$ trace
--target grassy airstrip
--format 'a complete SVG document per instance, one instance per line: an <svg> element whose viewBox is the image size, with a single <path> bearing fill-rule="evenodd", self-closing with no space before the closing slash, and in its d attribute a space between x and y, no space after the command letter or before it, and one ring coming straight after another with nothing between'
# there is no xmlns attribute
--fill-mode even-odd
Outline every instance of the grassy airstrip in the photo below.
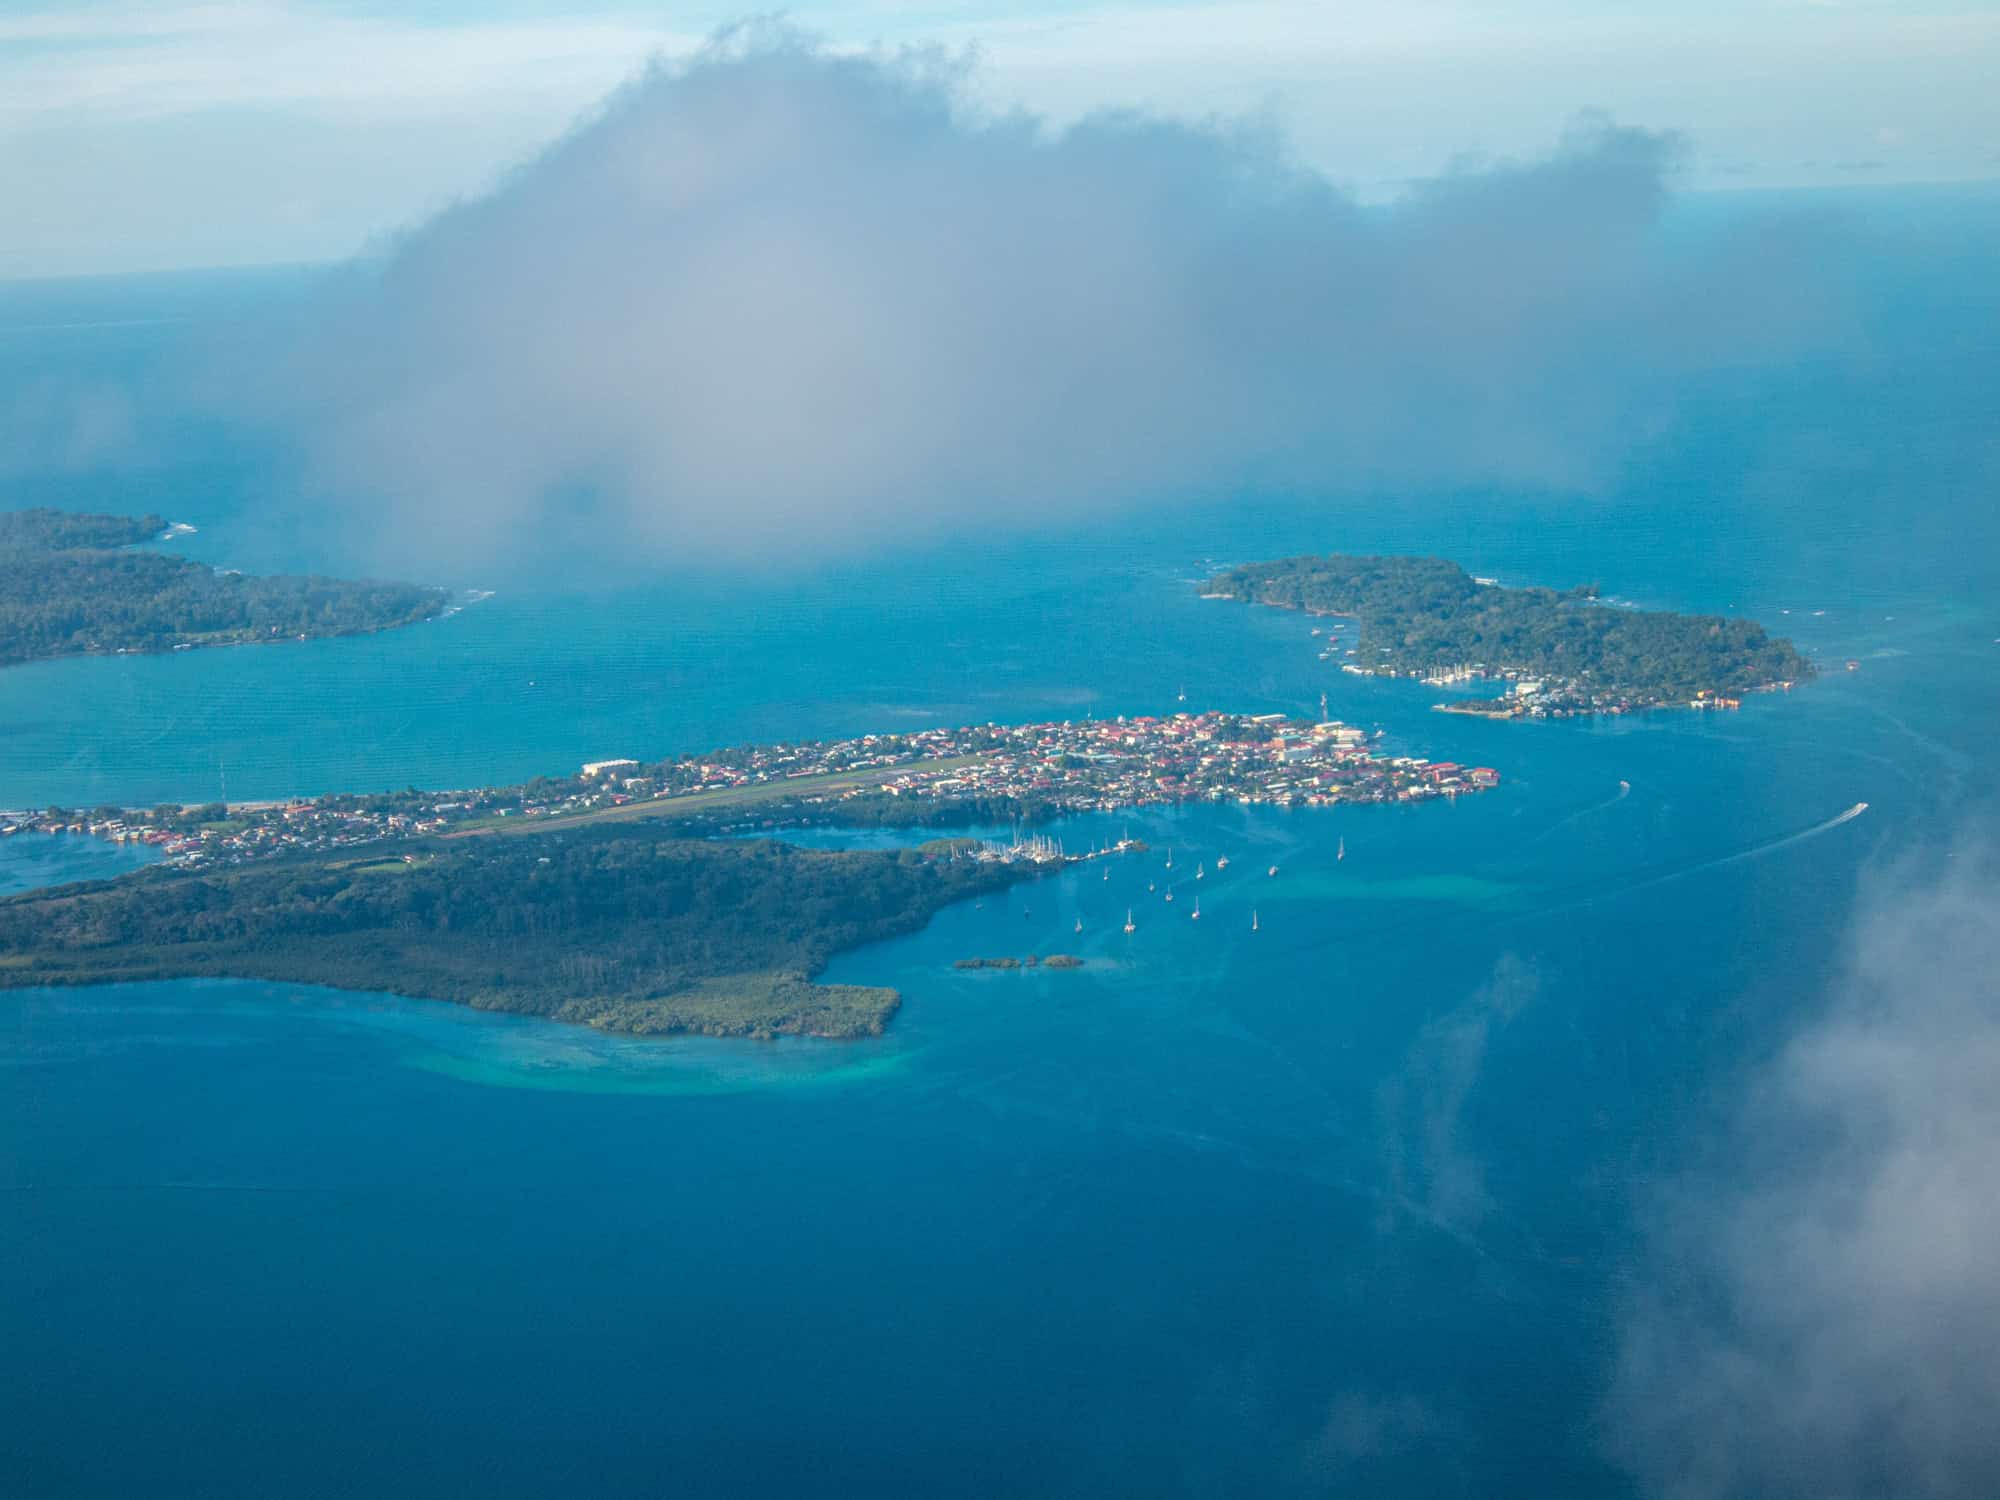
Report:
<svg viewBox="0 0 2000 1500"><path fill-rule="evenodd" d="M540 817L511 814L467 821L445 837L454 838L494 833L528 834L600 823L679 818L723 808L752 807L758 804L878 784L886 778L902 774L943 772L978 763L980 756L969 755L922 760L891 766L781 779L758 784L687 793L671 797L642 799L619 805Z"/></svg>

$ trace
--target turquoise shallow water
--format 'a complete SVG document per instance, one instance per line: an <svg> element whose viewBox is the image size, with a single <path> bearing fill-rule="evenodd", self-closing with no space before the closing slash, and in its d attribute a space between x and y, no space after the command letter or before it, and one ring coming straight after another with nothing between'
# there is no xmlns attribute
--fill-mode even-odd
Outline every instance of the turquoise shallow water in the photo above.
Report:
<svg viewBox="0 0 2000 1500"><path fill-rule="evenodd" d="M1449 806L1326 813L1210 808L1071 821L1061 835L1085 843L1130 830L1160 850L943 913L922 933L840 957L829 978L899 986L907 1001L886 1038L858 1045L635 1041L422 1002L260 984L186 983L5 995L0 1011L0 1482L27 1495L730 1493L1621 1495L1630 1484L1603 1456L1600 1409L1646 1190L1686 1152L1718 1090L1812 1004L1836 963L1861 872L1958 835L1990 806L2000 649L1988 474L1958 441L1966 394L1926 363L1931 390L1852 405L1859 373L1822 370L1765 392L1756 421L1718 390L1710 422L1652 454L1612 500L1465 495L1324 507L1270 500L835 567L762 586L674 579L595 595L514 578L476 609L391 637L0 672L0 804L237 795L513 777L600 756L913 723L1166 709L1183 685L1192 705L1334 711L1413 752L1499 766L1502 788ZM1299 618L1195 600L1198 565L1308 546L1438 550L1505 579L1601 582L1642 602L1746 611L1785 626L1837 668L1812 688L1721 716L1502 726L1429 713L1427 690L1328 673ZM132 481L201 526L209 555L288 559L253 477L197 449ZM0 890L113 872L129 854L65 840L0 840ZM955 957L1071 950L1083 971L956 972ZM1177 902L1146 892L1174 847Z"/></svg>

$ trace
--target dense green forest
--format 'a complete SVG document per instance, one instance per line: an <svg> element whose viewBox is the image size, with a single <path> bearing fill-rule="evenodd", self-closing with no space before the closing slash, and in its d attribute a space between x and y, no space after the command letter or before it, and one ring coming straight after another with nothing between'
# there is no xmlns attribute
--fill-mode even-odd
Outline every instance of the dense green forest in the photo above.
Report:
<svg viewBox="0 0 2000 1500"><path fill-rule="evenodd" d="M1333 555L1297 557L1234 568L1208 581L1206 591L1265 604L1354 616L1360 629L1356 666L1422 675L1463 665L1574 684L1581 690L1639 702L1684 702L1702 692L1733 693L1811 677L1815 669L1786 639L1770 637L1756 621L1618 608L1599 603L1594 585L1562 591L1480 585L1454 563L1434 558Z"/></svg>
<svg viewBox="0 0 2000 1500"><path fill-rule="evenodd" d="M156 539L166 531L168 524L160 515L122 516L65 512L45 507L0 513L0 555L21 552L42 552L125 547Z"/></svg>
<svg viewBox="0 0 2000 1500"><path fill-rule="evenodd" d="M668 800L648 816L660 823L670 823L683 834L717 834L784 826L941 829L973 827L1005 828L1011 825L1031 826L1055 820L1069 810L1047 799L978 795L944 798L915 798L866 793L846 798L814 800L804 795L776 798L746 807L723 807L687 813L678 812Z"/></svg>
<svg viewBox="0 0 2000 1500"><path fill-rule="evenodd" d="M1024 878L1033 867L944 860L913 852L812 851L779 843L691 841L628 825L585 829L529 840L465 836L325 858L280 860L207 873L149 869L110 881L57 887L0 899L0 988L211 976L265 979L431 998L638 1033L681 1031L763 1037L786 1033L849 1037L878 1033L900 1002L893 989L817 985L811 979L835 952L920 928L941 906Z"/></svg>
<svg viewBox="0 0 2000 1500"><path fill-rule="evenodd" d="M437 615L449 601L444 590L405 584L290 576L257 577L218 571L191 559L131 548L166 529L159 516L123 517L35 509L0 513L0 666L64 655L162 651L178 647L354 633L408 624Z"/></svg>

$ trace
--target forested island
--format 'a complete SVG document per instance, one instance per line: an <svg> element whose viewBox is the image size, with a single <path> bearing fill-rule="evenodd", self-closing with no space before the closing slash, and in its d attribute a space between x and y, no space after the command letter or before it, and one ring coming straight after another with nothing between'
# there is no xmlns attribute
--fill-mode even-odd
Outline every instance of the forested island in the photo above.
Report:
<svg viewBox="0 0 2000 1500"><path fill-rule="evenodd" d="M1204 594L1354 619L1359 639L1342 647L1336 624L1323 658L1341 661L1344 670L1365 675L1413 676L1435 684L1498 679L1511 684L1504 696L1439 705L1450 710L1510 716L1557 717L1669 706L1734 707L1742 693L1784 686L1814 676L1815 668L1787 639L1770 637L1756 621L1613 606L1601 601L1595 584L1563 590L1505 587L1475 579L1453 562L1437 558L1336 555L1302 556L1232 568L1207 581Z"/></svg>
<svg viewBox="0 0 2000 1500"><path fill-rule="evenodd" d="M369 632L429 620L450 604L446 590L409 584L302 576L252 576L137 547L168 534L169 525L160 515L122 516L72 513L40 508L0 513L0 666L69 655L133 653Z"/></svg>
<svg viewBox="0 0 2000 1500"><path fill-rule="evenodd" d="M0 899L0 988L210 977L246 978L396 993L640 1034L678 1032L765 1038L786 1034L847 1038L879 1034L901 1001L894 990L813 982L833 953L917 929L950 902L1002 888L1044 868L1034 861L980 861L915 852L814 851L768 841L702 841L623 824L582 827L536 839L434 839L330 857L297 855L213 871L154 867L107 881L51 888Z"/></svg>

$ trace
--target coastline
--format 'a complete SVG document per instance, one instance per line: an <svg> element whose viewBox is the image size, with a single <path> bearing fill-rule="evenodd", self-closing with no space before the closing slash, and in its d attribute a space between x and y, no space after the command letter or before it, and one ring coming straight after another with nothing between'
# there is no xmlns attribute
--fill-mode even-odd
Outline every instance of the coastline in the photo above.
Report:
<svg viewBox="0 0 2000 1500"><path fill-rule="evenodd" d="M0 642L0 668L85 657L154 656L196 649L373 634L448 616L482 594L439 586L304 574L250 575L187 556L172 544L198 528L151 514L136 518L34 508L0 511L0 603L6 626Z"/></svg>
<svg viewBox="0 0 2000 1500"><path fill-rule="evenodd" d="M413 618L337 630L320 630L294 634L259 635L247 633L237 638L179 641L156 647L99 648L25 657L0 658L0 671L55 662L100 659L165 657L189 651L203 651L239 647L295 644L305 641L371 636L443 620L461 611L464 606L452 604L448 598L431 611Z"/></svg>
<svg viewBox="0 0 2000 1500"><path fill-rule="evenodd" d="M1500 696L1433 704L1434 711L1493 718L1575 718L1677 708L1736 709L1747 692L1783 691L1818 674L1810 658L1754 620L1640 608L1603 598L1594 584L1563 591L1535 587L1507 588L1438 557L1306 555L1242 566L1206 580L1201 596L1355 622L1351 646L1331 631L1318 656L1352 677L1417 680L1438 688L1463 683L1507 684ZM1373 661L1346 660L1372 649Z"/></svg>

